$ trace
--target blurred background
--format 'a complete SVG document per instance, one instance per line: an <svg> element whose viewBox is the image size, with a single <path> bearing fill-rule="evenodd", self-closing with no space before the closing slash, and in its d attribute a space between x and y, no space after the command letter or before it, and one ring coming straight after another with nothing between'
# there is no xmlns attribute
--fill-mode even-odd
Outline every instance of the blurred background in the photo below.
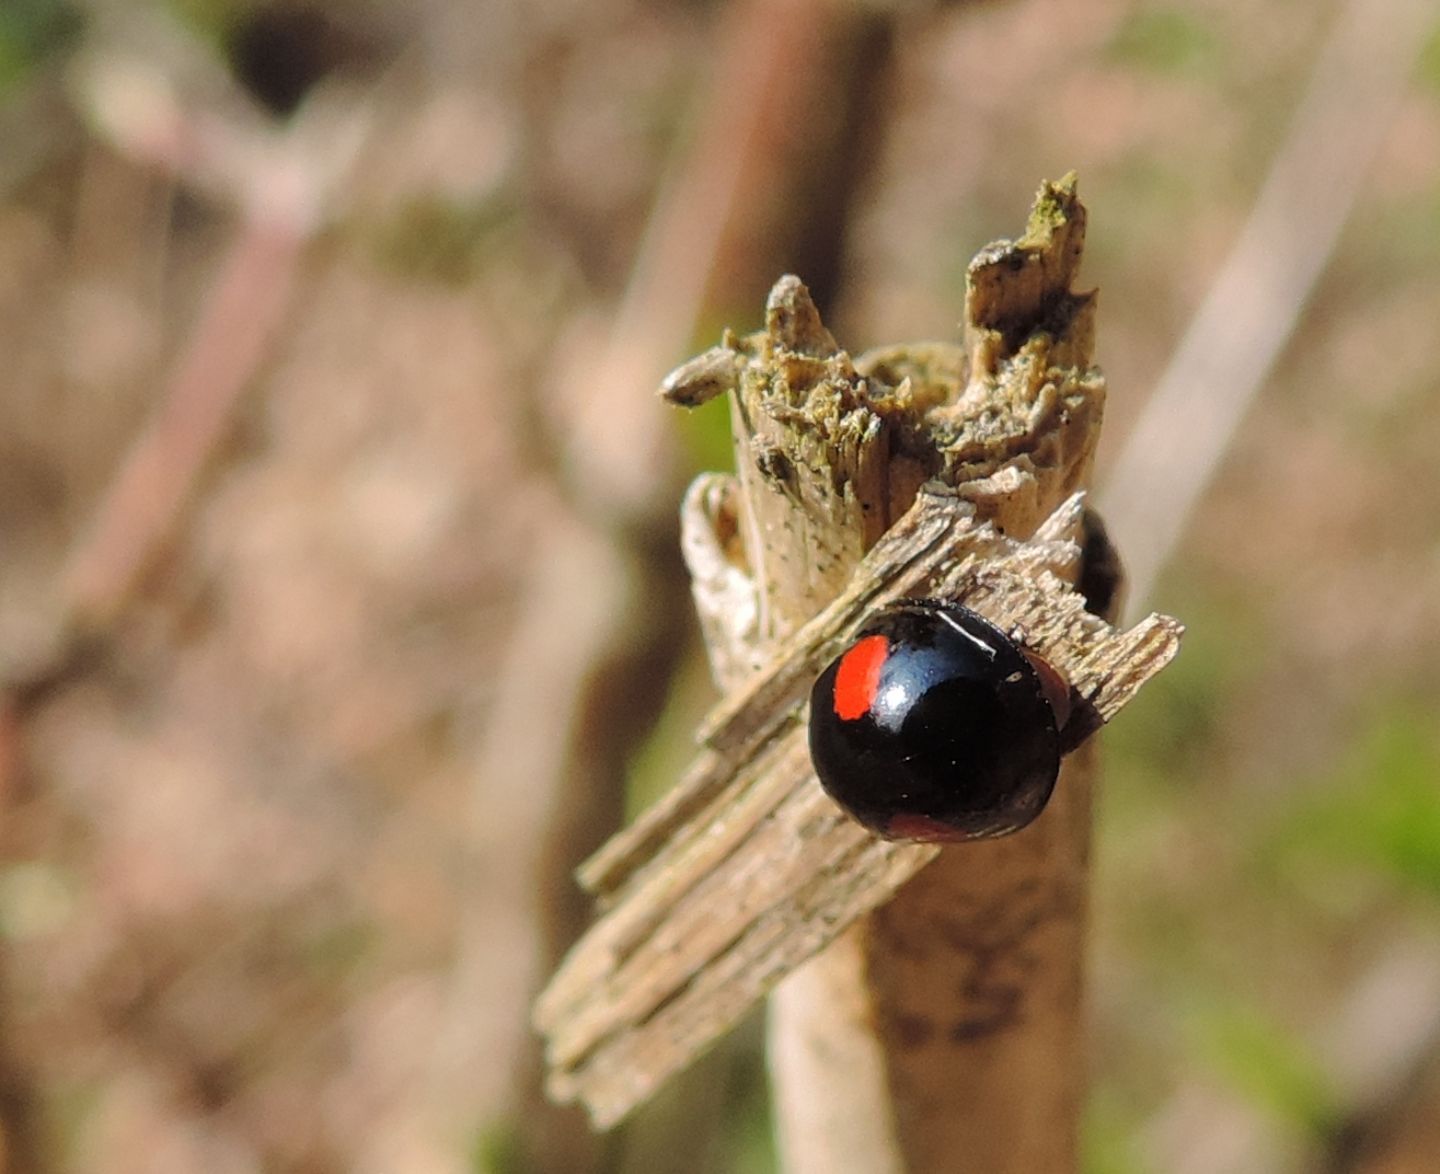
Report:
<svg viewBox="0 0 1440 1174"><path fill-rule="evenodd" d="M675 506L689 475L729 463L723 408L680 416L653 398L659 377L729 327L756 329L769 284L786 270L806 278L844 346L956 337L968 258L989 240L1019 232L1037 183L1075 168L1092 217L1084 279L1102 290L1099 349L1112 397L1096 479L1142 598L1189 624L1183 655L1108 732L1095 852L1092 1093L1084 1140L1087 1171L1440 1171L1440 19L1424 0L842 2L838 0L4 0L0 5L0 1169L19 1172L758 1173L774 1169L757 1030L743 1030L617 1134L593 1140L575 1114L543 1105L529 996L588 916L568 871L638 805L673 781L710 694L676 547Z"/></svg>

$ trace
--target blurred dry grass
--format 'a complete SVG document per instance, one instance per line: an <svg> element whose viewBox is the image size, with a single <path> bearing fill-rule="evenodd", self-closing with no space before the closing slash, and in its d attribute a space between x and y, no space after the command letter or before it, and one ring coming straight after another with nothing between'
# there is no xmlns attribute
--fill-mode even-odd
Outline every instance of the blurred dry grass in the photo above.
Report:
<svg viewBox="0 0 1440 1174"><path fill-rule="evenodd" d="M566 865L619 819L629 763L640 787L658 787L702 704L669 521L687 465L714 458L722 419L666 420L646 381L726 323L753 327L768 281L789 267L815 279L848 346L951 333L973 249L1017 227L1035 182L1076 167L1093 216L1086 276L1103 290L1100 354L1112 382L1112 456L1248 212L1335 13L1299 1L871 6L665 3L86 3L22 0L0 7L0 674L0 1155L13 1171L767 1169L751 1038L607 1147L535 1102L527 994L583 913L565 882ZM1434 1170L1440 1032L1440 512L1440 40L1434 31L1332 259L1153 599L1191 624L1177 667L1112 733L1097 855L1093 1170ZM713 77L754 59L778 28L814 53L787 108L737 124L744 94L714 96ZM657 201L679 240L709 224L704 279L636 264ZM616 314L681 298L690 309L627 356ZM650 454L634 468L571 426L601 389L603 425ZM733 181L740 209L693 211L695 169ZM153 464L126 497L115 479L139 451ZM723 146L734 170L702 170Z"/></svg>

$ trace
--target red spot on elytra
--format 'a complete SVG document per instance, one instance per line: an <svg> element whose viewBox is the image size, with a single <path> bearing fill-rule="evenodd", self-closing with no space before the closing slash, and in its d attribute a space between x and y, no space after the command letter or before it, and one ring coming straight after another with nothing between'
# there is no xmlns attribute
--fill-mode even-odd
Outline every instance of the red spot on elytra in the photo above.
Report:
<svg viewBox="0 0 1440 1174"><path fill-rule="evenodd" d="M881 670L889 650L889 641L885 636L876 634L860 639L842 657L835 677L833 709L837 716L844 720L858 720L870 711L878 686Z"/></svg>

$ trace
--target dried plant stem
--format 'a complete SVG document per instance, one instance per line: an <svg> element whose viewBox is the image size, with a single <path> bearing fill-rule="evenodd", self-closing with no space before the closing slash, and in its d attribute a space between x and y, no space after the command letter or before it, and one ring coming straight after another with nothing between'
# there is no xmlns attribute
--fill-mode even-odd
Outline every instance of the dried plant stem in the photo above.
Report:
<svg viewBox="0 0 1440 1174"><path fill-rule="evenodd" d="M1069 181L1043 188L1025 238L987 248L972 265L967 348L930 344L875 352L852 361L824 328L803 284L786 277L772 291L763 333L727 342L674 372L663 388L671 400L688 404L731 394L740 478L703 477L685 501L685 548L716 677L729 694L703 730L704 749L677 788L585 864L579 877L609 908L571 953L536 1005L555 1097L584 1101L597 1125L613 1124L736 1021L759 996L901 890L899 897L798 980L812 983L803 1021L777 1013L777 1073L786 1163L796 1170L953 1169L954 1144L972 1145L980 1169L1066 1169L1071 1164L1078 1085L1078 964L1088 806L1082 759L1073 755L1056 804L1034 827L1010 840L953 851L879 841L842 815L814 783L805 746L803 708L813 676L873 608L902 595L934 593L961 600L1011 627L1067 674L1082 703L1076 741L1114 714L1177 650L1179 625L1157 616L1122 634L1091 613L1069 585L1080 571L1081 498L1103 402L1103 384L1089 364L1094 298L1070 291L1083 240L1084 212ZM900 889L939 857L937 879Z"/></svg>
<svg viewBox="0 0 1440 1174"><path fill-rule="evenodd" d="M72 552L65 588L75 622L85 631L107 627L128 603L142 576L174 534L180 516L192 498L195 482L228 429L241 396L286 317L304 235L283 225L258 221L245 223L208 298L192 339L176 365L163 404L148 427L133 444L95 516L85 541Z"/></svg>
<svg viewBox="0 0 1440 1174"><path fill-rule="evenodd" d="M283 131L264 124L227 78L220 81L219 97L203 88L189 94L182 79L195 80L176 60L137 76L124 51L99 43L75 69L77 89L97 132L127 157L236 206L238 228L189 334L174 358L151 421L135 438L68 557L62 584L61 616L52 657L62 667L82 638L103 634L120 618L150 571L173 542L203 475L230 431L247 389L282 334L290 311L304 249L338 203L338 194L372 125L367 101L337 110L318 103ZM116 97L143 75L151 88L141 102ZM47 664L41 674L62 671Z"/></svg>
<svg viewBox="0 0 1440 1174"><path fill-rule="evenodd" d="M1079 498L1064 505L1030 543L1017 543L974 521L973 509L950 494L926 492L864 560L839 598L777 648L770 662L717 710L706 728L706 747L674 791L586 862L579 879L608 905L607 912L574 947L536 1005L535 1022L547 1039L551 1093L564 1100L581 1099L601 1127L617 1121L730 1027L769 989L936 857L935 846L879 841L841 813L813 782L800 712L815 674L870 611L892 599L931 591L965 601L1005 625L1022 627L1035 647L1067 674L1081 701L1081 732L1111 718L1176 651L1178 625L1156 616L1122 634L1088 612L1061 579L1078 561Z"/></svg>
<svg viewBox="0 0 1440 1174"><path fill-rule="evenodd" d="M778 989L772 1002L770 1048L783 1166L791 1174L904 1171L1063 1171L1074 1168L1081 1096L1081 973L1093 756L1087 750L1067 760L1055 797L1039 821L1015 837L942 850L929 868ZM1027 445L981 445L968 465L945 469L951 484L976 498L982 516L1010 535L1025 536L1087 476L1100 417L1101 388L1089 369L1090 303L1068 292L1083 238L1083 209L1061 188L1057 218L1032 224L1031 246L1000 246L982 254L972 268L968 315L970 365L965 390L946 410L967 421L1022 413L1034 400L1033 368L1015 343L1057 299L1076 298L1064 327L1046 340L1046 363L1069 371L1072 410L1029 417ZM806 583L793 577L766 585L797 609L814 599ZM994 483L1008 481L1025 492L994 493Z"/></svg>

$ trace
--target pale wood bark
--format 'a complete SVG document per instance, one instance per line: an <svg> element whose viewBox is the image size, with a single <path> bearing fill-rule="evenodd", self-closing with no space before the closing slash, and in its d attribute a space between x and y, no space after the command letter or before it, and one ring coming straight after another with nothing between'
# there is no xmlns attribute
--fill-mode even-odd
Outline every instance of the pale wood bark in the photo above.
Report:
<svg viewBox="0 0 1440 1174"><path fill-rule="evenodd" d="M770 1053L783 1167L794 1174L888 1171L1066 1171L1075 1165L1081 1097L1081 974L1093 756L1088 748L1067 760L1055 796L1039 821L1013 838L943 849L930 867L779 988L771 1006ZM975 501L980 515L1012 535L1025 536L1088 476L1103 406L1103 385L1091 366L1094 298L1071 293L1086 221L1071 184L1043 190L1026 239L982 251L970 268L967 304L968 368L962 388L924 419L942 459L939 476Z"/></svg>
<svg viewBox="0 0 1440 1174"><path fill-rule="evenodd" d="M815 785L806 754L803 709L811 680L865 615L889 599L924 593L956 598L1012 628L1069 676L1081 708L1069 731L1075 743L1115 713L1177 650L1179 625L1157 616L1122 634L1088 611L1070 583L1079 572L1083 484L1103 404L1103 384L1089 363L1094 298L1069 290L1083 240L1084 214L1070 181L1043 188L1025 238L986 249L972 266L967 345L896 348L851 360L824 328L801 283L787 277L772 292L763 333L726 343L673 373L663 390L678 403L731 394L740 477L702 479L687 498L685 544L717 679L731 692L702 732L704 747L682 784L581 868L581 879L610 909L575 948L537 1005L536 1023L547 1037L553 1095L584 1101L598 1125L615 1122L743 1014L766 991L939 858L942 869L810 970L809 1019L777 1030L782 1133L791 1166L825 1170L956 1169L953 1145L970 1146L976 1169L1067 1168L1078 1086L1078 964L1088 806L1084 774L1069 765L1052 809L1033 828L1010 840L949 850L879 841L845 817Z"/></svg>

